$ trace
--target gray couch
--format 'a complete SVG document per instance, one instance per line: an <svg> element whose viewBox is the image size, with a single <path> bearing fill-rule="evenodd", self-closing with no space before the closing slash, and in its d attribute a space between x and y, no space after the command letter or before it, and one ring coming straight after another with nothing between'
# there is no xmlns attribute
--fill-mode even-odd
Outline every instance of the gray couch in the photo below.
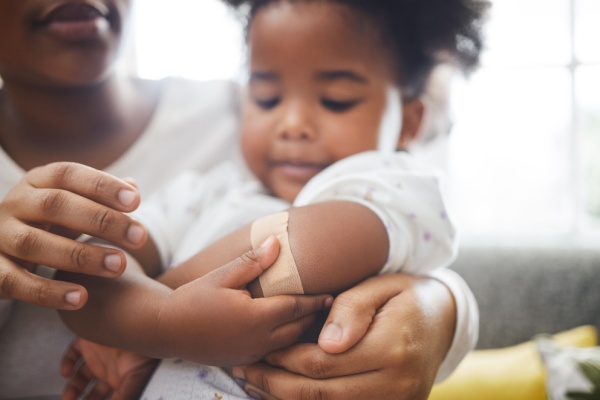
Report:
<svg viewBox="0 0 600 400"><path fill-rule="evenodd" d="M529 340L537 333L554 333L585 324L594 325L600 332L600 243L595 247L581 247L562 245L558 247L463 247L453 267L469 284L477 299L480 311L480 339L477 347L481 349L505 347Z"/></svg>

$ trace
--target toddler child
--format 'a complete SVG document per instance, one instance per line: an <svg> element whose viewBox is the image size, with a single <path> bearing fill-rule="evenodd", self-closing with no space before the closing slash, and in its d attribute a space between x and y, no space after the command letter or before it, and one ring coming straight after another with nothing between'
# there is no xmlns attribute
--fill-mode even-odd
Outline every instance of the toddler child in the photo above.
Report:
<svg viewBox="0 0 600 400"><path fill-rule="evenodd" d="M419 99L432 68L441 62L456 61L467 70L476 64L481 46L478 27L486 4L478 1L433 1L427 6L448 8L444 19L432 21L417 0L346 0L316 1L259 0L241 2L250 6L247 36L249 53L249 83L243 112L241 150L245 162L228 162L204 175L192 172L182 175L134 213L147 228L151 239L143 250L131 252L147 271L162 269L191 258L196 261L168 271L159 280L176 289L262 243L268 236L277 235L281 252L275 264L247 287L253 295L337 293L374 274L400 271L421 275L449 265L456 255L456 235L443 200L437 171L414 160L406 151L417 136L424 107ZM245 396L222 370L169 359L160 366L143 397L154 398L180 387L183 381L201 376L232 396ZM209 357L173 353L184 358L220 366L234 365L229 355ZM455 341L450 351L464 355L473 341ZM112 340L90 335L107 344L119 345ZM219 319L205 322L219 328ZM440 369L444 376L455 364ZM469 330L458 325L457 335Z"/></svg>

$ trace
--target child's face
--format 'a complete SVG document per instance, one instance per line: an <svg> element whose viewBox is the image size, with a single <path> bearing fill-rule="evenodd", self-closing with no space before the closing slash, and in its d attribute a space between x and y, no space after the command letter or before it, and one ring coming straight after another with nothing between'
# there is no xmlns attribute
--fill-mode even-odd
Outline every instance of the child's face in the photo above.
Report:
<svg viewBox="0 0 600 400"><path fill-rule="evenodd" d="M113 65L122 41L122 32L130 11L132 0L86 0L78 1L52 0L0 0L0 75L7 83L15 81L47 85L70 85L93 84L105 76Z"/></svg>
<svg viewBox="0 0 600 400"><path fill-rule="evenodd" d="M344 6L325 2L281 2L262 8L255 17L249 30L250 80L242 127L242 149L252 172L277 196L292 202L309 179L334 162L357 153L377 148L379 127L386 105L386 93L396 86L391 63L372 31L367 26L350 23L353 12Z"/></svg>

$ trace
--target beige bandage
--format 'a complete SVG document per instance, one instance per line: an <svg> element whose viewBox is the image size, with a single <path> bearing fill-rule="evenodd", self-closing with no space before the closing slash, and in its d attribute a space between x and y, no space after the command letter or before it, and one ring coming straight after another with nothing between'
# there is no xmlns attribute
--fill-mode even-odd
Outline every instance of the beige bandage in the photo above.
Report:
<svg viewBox="0 0 600 400"><path fill-rule="evenodd" d="M281 212L258 219L251 225L251 242L254 249L258 248L269 236L274 235L277 237L280 243L280 253L275 263L259 276L259 280L263 293L263 297L267 297L284 294L303 294L304 290L302 284L294 258L290 248L288 237L288 212Z"/></svg>

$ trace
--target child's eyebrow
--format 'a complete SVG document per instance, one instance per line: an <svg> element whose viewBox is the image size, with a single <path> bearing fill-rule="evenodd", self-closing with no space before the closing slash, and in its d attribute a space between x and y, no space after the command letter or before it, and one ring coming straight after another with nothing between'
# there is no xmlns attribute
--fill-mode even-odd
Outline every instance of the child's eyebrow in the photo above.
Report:
<svg viewBox="0 0 600 400"><path fill-rule="evenodd" d="M251 73L250 77L250 81L267 81L272 82L277 81L279 80L279 76L277 73L268 71L255 71Z"/></svg>
<svg viewBox="0 0 600 400"><path fill-rule="evenodd" d="M316 73L316 79L322 81L333 81L343 79L347 79L355 82L362 83L366 83L368 82L367 78L357 73L350 70L332 70L330 71L321 71Z"/></svg>

